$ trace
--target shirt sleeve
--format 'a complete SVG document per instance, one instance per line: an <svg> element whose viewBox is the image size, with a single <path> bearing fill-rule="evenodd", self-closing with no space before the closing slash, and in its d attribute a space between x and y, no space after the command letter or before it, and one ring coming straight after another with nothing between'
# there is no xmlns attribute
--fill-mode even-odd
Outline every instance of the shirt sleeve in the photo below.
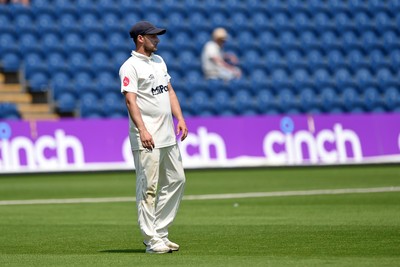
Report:
<svg viewBox="0 0 400 267"><path fill-rule="evenodd" d="M121 93L126 92L132 92L137 93L138 89L138 80L136 71L134 67L129 65L130 64L123 64L120 69L119 73L121 84Z"/></svg>

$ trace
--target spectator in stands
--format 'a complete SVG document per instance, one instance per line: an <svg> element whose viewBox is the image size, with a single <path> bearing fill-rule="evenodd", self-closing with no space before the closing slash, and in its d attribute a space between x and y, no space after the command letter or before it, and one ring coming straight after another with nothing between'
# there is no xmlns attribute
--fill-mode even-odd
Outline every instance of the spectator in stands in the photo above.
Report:
<svg viewBox="0 0 400 267"><path fill-rule="evenodd" d="M30 1L28 0L0 0L0 4L6 4L10 3L15 4L24 4L22 5L28 6Z"/></svg>
<svg viewBox="0 0 400 267"><path fill-rule="evenodd" d="M212 34L212 40L208 41L203 48L201 58L203 71L206 79L222 79L228 81L236 78L240 78L242 74L240 69L237 66L238 61L237 57L233 54L224 52L223 49L224 43L227 41L228 35L227 31L223 28L215 28Z"/></svg>

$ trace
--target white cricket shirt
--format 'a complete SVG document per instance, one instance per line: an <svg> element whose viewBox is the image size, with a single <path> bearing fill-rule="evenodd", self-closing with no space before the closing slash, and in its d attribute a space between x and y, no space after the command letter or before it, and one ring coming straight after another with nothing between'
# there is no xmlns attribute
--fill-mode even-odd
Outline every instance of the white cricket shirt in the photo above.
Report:
<svg viewBox="0 0 400 267"><path fill-rule="evenodd" d="M175 134L168 88L168 84L171 78L167 71L167 67L164 61L160 56L153 54L149 57L132 50L131 57L124 62L119 71L121 82L121 92L134 92L137 96L137 103L140 110L145 125L148 131L152 136L155 144L155 148L160 148L176 144L176 138ZM129 133L132 150L140 150L144 149L141 143L138 129L129 114L129 125L130 129Z"/></svg>

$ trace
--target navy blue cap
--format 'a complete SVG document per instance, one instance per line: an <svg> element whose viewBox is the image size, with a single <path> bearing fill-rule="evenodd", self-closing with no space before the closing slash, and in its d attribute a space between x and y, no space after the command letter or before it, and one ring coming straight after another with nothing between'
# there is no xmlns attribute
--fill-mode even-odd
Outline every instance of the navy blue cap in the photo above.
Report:
<svg viewBox="0 0 400 267"><path fill-rule="evenodd" d="M147 21L141 21L137 23L131 28L130 33L131 38L132 38L136 39L138 35L153 34L161 35L165 33L166 33L166 29L158 28L154 26L154 25Z"/></svg>

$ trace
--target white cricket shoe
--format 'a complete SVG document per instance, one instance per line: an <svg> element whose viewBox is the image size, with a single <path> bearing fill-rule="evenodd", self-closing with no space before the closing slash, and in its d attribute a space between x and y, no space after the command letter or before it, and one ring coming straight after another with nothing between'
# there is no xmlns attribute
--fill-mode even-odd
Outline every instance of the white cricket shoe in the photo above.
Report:
<svg viewBox="0 0 400 267"><path fill-rule="evenodd" d="M149 242L146 247L146 253L157 254L170 253L172 252L171 248L166 245L162 240L158 240L155 242Z"/></svg>
<svg viewBox="0 0 400 267"><path fill-rule="evenodd" d="M166 246L168 247L173 251L178 251L180 247L179 245L171 241L167 238L164 238L162 239Z"/></svg>

